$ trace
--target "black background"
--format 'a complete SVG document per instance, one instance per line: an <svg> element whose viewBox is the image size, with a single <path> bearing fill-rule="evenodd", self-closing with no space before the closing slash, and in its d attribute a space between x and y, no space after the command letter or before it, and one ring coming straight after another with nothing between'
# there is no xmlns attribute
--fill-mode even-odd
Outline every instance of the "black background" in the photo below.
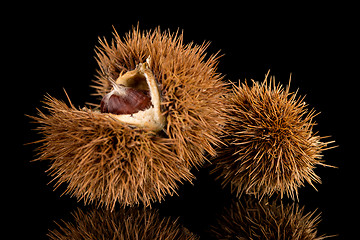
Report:
<svg viewBox="0 0 360 240"><path fill-rule="evenodd" d="M10 224L18 230L13 232L17 236L21 232L26 234L26 239L45 239L49 229L57 228L54 221L71 220L70 213L84 204L66 195L60 197L65 187L53 191L53 185L45 172L48 167L48 162L30 162L35 156L34 145L22 145L40 138L32 129L36 127L24 114L35 115L46 93L65 100L64 87L76 107L95 100L89 95L94 92L89 86L94 78L97 66L94 56L94 48L98 43L98 35L111 39L114 26L121 36L139 23L141 29L148 30L160 25L163 30L184 30L184 42L200 44L204 41L210 41L209 54L216 53L219 49L224 56L220 60L218 71L225 74L225 78L233 81L249 79L262 80L269 69L279 82L286 84L292 73L291 89L307 96L304 101L321 113L316 119L318 125L314 128L323 136L329 136L340 147L324 152L325 162L338 168L317 167L316 172L324 183L316 185L318 192L308 185L300 190L299 203L307 212L317 210L322 213L322 220L318 229L321 234L339 234L338 240L357 236L358 210L357 192L358 188L358 157L356 153L358 142L358 75L352 73L359 67L354 24L355 18L351 13L351 6L282 6L267 8L232 6L207 8L203 5L196 6L185 4L164 9L160 4L154 8L139 4L119 7L106 6L84 15L85 9L47 7L43 10L31 11L20 25L15 25L10 39L15 46L11 50L11 86L21 97L21 111L18 119L23 119L22 128L16 127L22 136L11 160L17 164L5 184L10 187L5 196L10 201L13 212ZM181 185L177 196L168 196L163 203L153 205L164 216L179 217L181 223L204 240L208 238L206 230L229 201L234 198L227 189L221 189L219 182L204 168L193 171L197 178L194 183Z"/></svg>

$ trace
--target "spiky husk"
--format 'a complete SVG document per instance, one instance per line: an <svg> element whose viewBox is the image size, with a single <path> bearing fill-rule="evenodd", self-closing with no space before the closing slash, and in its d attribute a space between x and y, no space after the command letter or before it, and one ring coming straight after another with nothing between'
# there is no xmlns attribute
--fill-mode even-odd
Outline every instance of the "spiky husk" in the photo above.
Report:
<svg viewBox="0 0 360 240"><path fill-rule="evenodd" d="M51 240L67 240L69 239L78 240L88 239L86 240L112 239L116 240L137 239L147 239L192 240L200 239L184 227L179 224L177 219L173 219L169 217L160 217L158 211L154 210L130 208L111 212L99 209L95 209L85 212L80 209L71 214L73 215L73 221L58 223L57 229L51 230L48 235Z"/></svg>
<svg viewBox="0 0 360 240"><path fill-rule="evenodd" d="M167 126L164 131L166 137L175 141L174 147L180 159L183 159L192 166L201 166L204 162L204 153L206 152L214 156L216 152L213 146L221 144L219 137L223 131L223 127L226 122L226 106L225 97L228 93L222 76L215 71L219 60L217 54L211 56L205 61L207 44L197 45L191 43L183 45L183 35L177 33L161 32L159 27L153 31L141 32L135 27L123 40L115 31L114 38L110 45L105 39L100 41L97 54L97 60L100 67L95 86L98 95L103 96L111 87L109 79L116 80L121 73L134 69L137 64L144 62L150 56L150 67L160 87L162 110L166 116Z"/></svg>
<svg viewBox="0 0 360 240"><path fill-rule="evenodd" d="M282 198L284 194L294 199L298 194L298 188L307 182L313 186L313 182L320 183L320 178L315 174L314 170L317 165L325 165L322 160L322 152L330 142L321 142L322 138L312 131L315 124L313 119L316 114L314 110L308 110L303 98L298 98L295 93L291 93L288 85L285 89L279 84L275 85L275 79L266 75L265 80L261 83L253 81L251 87L246 83L242 83L238 86L234 86L232 95L229 99L229 114L231 120L226 129L227 133L224 139L229 145L215 161L213 172L217 172L225 185L230 184L232 189L239 197L242 193L253 194L260 198L266 195L270 196L279 191Z"/></svg>
<svg viewBox="0 0 360 240"><path fill-rule="evenodd" d="M199 46L190 44L183 45L183 36L157 30L142 33L137 29L133 29L123 41L115 32L115 40L109 45L106 41L102 41L97 53L97 59L100 67L96 88L98 94L102 96L111 90L109 79L116 79L119 74L134 69L136 65L145 61L147 57L151 57L150 69L155 76L161 93L162 112L166 117L167 124L163 131L157 132L146 131L140 128L130 127L98 111L100 100L94 109L77 109L49 96L46 103L50 114L39 113L39 117L33 117L40 125L39 130L44 134L43 144L39 149L39 160L51 160L49 172L57 181L56 186L67 182L66 193L88 202L94 201L112 208L118 202L123 205L143 204L148 205L156 201L161 201L165 195L175 193L179 182L190 181L195 177L189 171L194 166L201 166L205 161L205 154L215 155L214 147L221 143L220 138L226 120L225 111L225 97L227 91L220 75L216 73L217 57L213 56L205 60L206 44Z"/></svg>
<svg viewBox="0 0 360 240"><path fill-rule="evenodd" d="M300 208L297 204L293 203L288 205L274 201L270 202L266 200L259 202L255 199L247 198L239 202L233 203L222 215L218 220L218 223L211 228L212 235L217 239L244 239L249 240L261 239L268 240L272 239L285 240L320 240L331 236L320 235L320 237L317 232L317 227L321 220L320 213L316 215L316 211L305 213L304 207Z"/></svg>

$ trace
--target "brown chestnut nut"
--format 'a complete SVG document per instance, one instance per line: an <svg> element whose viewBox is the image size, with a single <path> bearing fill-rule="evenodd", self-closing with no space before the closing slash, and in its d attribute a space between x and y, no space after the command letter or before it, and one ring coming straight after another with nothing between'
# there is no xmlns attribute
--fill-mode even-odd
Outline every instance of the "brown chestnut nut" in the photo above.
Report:
<svg viewBox="0 0 360 240"><path fill-rule="evenodd" d="M112 87L111 91L104 96L100 104L100 108L101 112L107 114L114 114L110 117L132 127L138 127L156 132L164 129L165 123L165 118L161 111L160 105L161 100L157 82L150 68L151 60L150 55L144 63L139 63L134 70L131 70L119 76L115 81L112 79L108 79Z"/></svg>
<svg viewBox="0 0 360 240"><path fill-rule="evenodd" d="M125 87L121 85L117 85L111 92L105 95L101 101L100 107L101 113L110 113L118 115L127 114L132 114L137 112L142 111L151 107L151 99L149 95L149 91L134 89L136 88Z"/></svg>

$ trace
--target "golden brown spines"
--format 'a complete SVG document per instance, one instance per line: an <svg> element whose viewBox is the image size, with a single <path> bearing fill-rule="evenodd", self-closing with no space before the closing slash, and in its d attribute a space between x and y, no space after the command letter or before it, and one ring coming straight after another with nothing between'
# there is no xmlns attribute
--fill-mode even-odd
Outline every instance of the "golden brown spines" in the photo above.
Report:
<svg viewBox="0 0 360 240"><path fill-rule="evenodd" d="M39 152L39 160L51 160L49 173L57 181L56 186L65 183L67 187L66 193L88 202L95 202L113 208L117 201L123 206L142 203L148 205L176 192L178 184L184 181L191 181L194 177L190 172L190 168L201 166L205 161L205 154L216 155L215 146L221 143L220 136L227 119L225 97L228 92L220 74L215 71L219 59L214 55L205 59L207 43L200 46L191 44L184 45L182 35L161 32L159 28L145 33L135 29L122 40L116 32L110 45L103 39L97 53L97 59L100 67L96 89L98 94L102 97L111 91L112 81L123 80L122 76L137 69L143 74L152 77L146 84L156 84L160 95L153 94L152 99L160 99L159 109L154 116L159 118L160 127L154 130L134 124L127 124L122 118L125 116L99 112L100 100L94 109L77 109L49 96L46 102L49 114L41 112L34 119L40 124L39 129L44 136ZM132 116L126 116L128 121ZM147 87L142 85L138 89ZM119 121L116 116L122 117Z"/></svg>
<svg viewBox="0 0 360 240"><path fill-rule="evenodd" d="M308 110L303 98L298 98L295 93L291 93L288 86L284 89L281 84L275 85L275 80L267 75L265 80L261 83L253 81L251 87L244 83L234 86L232 95L229 99L229 108L230 122L226 128L226 135L224 139L229 145L215 162L214 172L217 172L224 185L230 184L233 191L239 195L243 193L254 194L259 197L270 196L276 192L280 193L281 197L285 194L294 199L298 193L298 189L306 182L313 186L313 183L320 183L320 178L315 174L314 170L317 165L324 165L321 153L329 143L322 142L320 136L313 132L315 110Z"/></svg>

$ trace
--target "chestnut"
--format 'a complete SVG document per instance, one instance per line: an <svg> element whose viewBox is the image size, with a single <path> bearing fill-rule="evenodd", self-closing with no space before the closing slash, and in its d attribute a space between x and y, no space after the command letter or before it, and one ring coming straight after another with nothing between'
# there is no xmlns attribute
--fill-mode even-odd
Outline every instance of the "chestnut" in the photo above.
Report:
<svg viewBox="0 0 360 240"><path fill-rule="evenodd" d="M111 92L105 95L101 101L100 107L101 113L110 113L118 115L127 114L133 114L147 109L151 107L151 99L149 93L149 91L136 89L135 88L127 87L121 85L117 85Z"/></svg>

